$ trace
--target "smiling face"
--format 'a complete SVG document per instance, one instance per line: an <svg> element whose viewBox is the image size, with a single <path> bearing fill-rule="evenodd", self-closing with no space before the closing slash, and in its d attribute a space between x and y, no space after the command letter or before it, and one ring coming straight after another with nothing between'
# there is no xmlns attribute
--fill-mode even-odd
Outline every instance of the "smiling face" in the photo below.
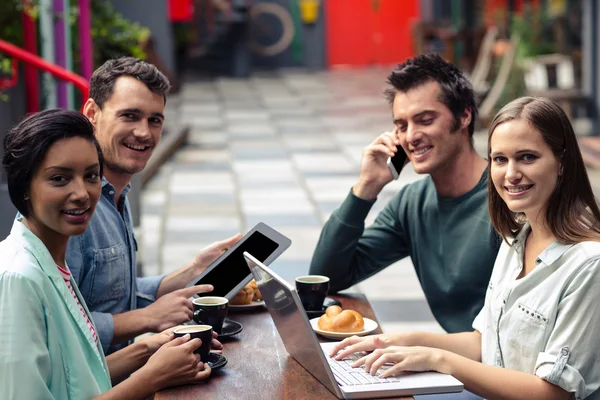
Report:
<svg viewBox="0 0 600 400"><path fill-rule="evenodd" d="M85 113L92 122L96 131L96 136L103 152L105 164L105 174L110 182L112 174L130 176L143 170L159 140L162 132L164 119L164 99L162 95L151 92L144 83L130 76L122 76L116 80L112 96L106 101L101 109L90 99L86 105Z"/></svg>
<svg viewBox="0 0 600 400"><path fill-rule="evenodd" d="M97 151L92 141L79 137L72 137L66 139L62 139L51 145L44 159L37 169L32 177L28 192L30 213L25 222L32 232L37 236L50 248L49 244L61 239L68 240L69 236L83 234L93 214L101 192L100 168Z"/></svg>
<svg viewBox="0 0 600 400"><path fill-rule="evenodd" d="M490 143L490 165L491 176L495 189L511 211L525 214L529 220L536 219L545 208L546 203L556 186L561 167L559 161L543 138L542 134L525 120L518 119L502 123L496 127L491 136Z"/></svg>
<svg viewBox="0 0 600 400"><path fill-rule="evenodd" d="M450 167L458 154L470 148L470 141L467 129L471 118L470 110L466 110L461 119L461 125L456 132L452 132L456 124L454 116L448 107L440 101L441 91L438 83L432 81L416 87L406 92L398 92L395 96L393 104L393 111L394 123L397 127L401 144L408 155L415 171L420 174L432 174Z"/></svg>

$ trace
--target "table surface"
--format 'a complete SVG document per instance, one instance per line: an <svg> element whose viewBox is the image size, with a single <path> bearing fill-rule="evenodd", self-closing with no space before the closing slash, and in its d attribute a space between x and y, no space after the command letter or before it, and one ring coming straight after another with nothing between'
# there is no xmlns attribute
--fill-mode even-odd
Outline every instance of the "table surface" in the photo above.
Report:
<svg viewBox="0 0 600 400"><path fill-rule="evenodd" d="M220 370L213 371L210 378L202 383L163 390L154 396L154 400L229 399L259 400L268 399L337 399L334 395L287 353L274 324L266 308L262 307L258 309L241 312L230 312L228 317L243 324L243 330L239 335L224 342L224 354L228 360L228 364ZM375 316L370 304L363 294L345 294L332 297L340 301L343 308L356 310L365 317L376 320ZM410 400L412 397L403 397L398 399ZM373 333L381 333L380 327ZM328 340L319 336L320 341Z"/></svg>

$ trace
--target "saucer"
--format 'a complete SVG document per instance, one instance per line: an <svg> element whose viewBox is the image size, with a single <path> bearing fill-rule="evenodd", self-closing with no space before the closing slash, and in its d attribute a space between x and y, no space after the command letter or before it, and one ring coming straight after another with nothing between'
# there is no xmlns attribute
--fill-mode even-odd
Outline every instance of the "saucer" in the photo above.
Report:
<svg viewBox="0 0 600 400"><path fill-rule="evenodd" d="M264 300L260 300L256 301L252 301L250 304L248 304L237 305L229 304L229 311L236 312L255 310L255 309L262 308L266 305L265 304Z"/></svg>
<svg viewBox="0 0 600 400"><path fill-rule="evenodd" d="M211 369L216 370L221 368L226 365L228 361L226 357L224 355L217 353L213 352L209 353L208 361L207 362Z"/></svg>
<svg viewBox="0 0 600 400"><path fill-rule="evenodd" d="M317 318L323 315L326 311L326 307L324 306L323 305L322 310L318 311L316 311L310 310L312 311L305 310L306 313L309 318L309 319L316 318Z"/></svg>
<svg viewBox="0 0 600 400"><path fill-rule="evenodd" d="M243 330L243 326L238 322L230 319L225 318L222 329L222 333L218 335L217 340L220 340L224 338L228 338L239 333Z"/></svg>
<svg viewBox="0 0 600 400"><path fill-rule="evenodd" d="M336 332L324 331L318 328L318 322L319 318L314 318L309 321L314 331L322 336L332 339L343 339L354 335L359 336L363 336L368 334L378 328L378 323L375 321L368 318L363 318L364 322L364 330L357 332Z"/></svg>
<svg viewBox="0 0 600 400"><path fill-rule="evenodd" d="M316 311L310 310L312 311L305 310L306 313L310 319L319 317L324 314L325 314L327 307L329 307L335 305L341 306L340 302L332 298L328 297L326 297L324 301L324 305L323 305L321 310Z"/></svg>

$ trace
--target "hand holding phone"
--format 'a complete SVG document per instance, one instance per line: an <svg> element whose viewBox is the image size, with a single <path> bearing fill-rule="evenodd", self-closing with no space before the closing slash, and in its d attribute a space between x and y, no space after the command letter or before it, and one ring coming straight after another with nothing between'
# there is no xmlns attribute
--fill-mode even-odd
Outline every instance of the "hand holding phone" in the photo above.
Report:
<svg viewBox="0 0 600 400"><path fill-rule="evenodd" d="M397 152L393 157L389 157L387 161L387 165L394 180L397 180L402 169L406 163L407 159L407 156L404 150L401 146L397 146L398 148Z"/></svg>

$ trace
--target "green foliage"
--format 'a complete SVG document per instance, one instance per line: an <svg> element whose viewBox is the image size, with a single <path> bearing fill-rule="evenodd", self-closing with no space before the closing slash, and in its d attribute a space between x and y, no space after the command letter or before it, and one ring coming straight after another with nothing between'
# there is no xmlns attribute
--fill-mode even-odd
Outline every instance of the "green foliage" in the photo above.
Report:
<svg viewBox="0 0 600 400"><path fill-rule="evenodd" d="M523 96L527 94L524 78L526 68L526 59L546 54L551 54L557 51L556 45L552 41L551 27L552 22L545 11L541 10L534 10L530 4L525 4L521 14L512 14L510 24L510 36L519 35L520 40L517 49L515 60L512 66L510 74L498 102L498 109L514 99Z"/></svg>
<svg viewBox="0 0 600 400"><path fill-rule="evenodd" d="M107 0L91 0L92 26L92 36L94 51L94 65L98 66L108 59L128 55L144 59L145 55L141 45L150 35L149 29L126 19L123 15L116 11ZM0 39L5 40L18 46L22 46L22 22L23 0L0 0ZM79 36L77 23L79 12L76 1L71 1L72 5L68 14L68 19L71 29L73 44L73 55L79 55ZM0 53L0 73L10 73L10 62L4 63L7 57ZM37 0L30 0L31 7L27 10L34 19L38 19L38 11Z"/></svg>
<svg viewBox="0 0 600 400"><path fill-rule="evenodd" d="M94 51L94 65L97 67L109 59L127 55L136 57L144 60L146 56L141 46L141 44L149 38L150 32L148 28L142 26L138 23L133 23L116 11L108 1L104 0L91 0L92 26L92 32Z"/></svg>
<svg viewBox="0 0 600 400"><path fill-rule="evenodd" d="M22 22L23 0L0 0L0 39L10 42L18 46L22 46ZM11 58L0 52L0 76L11 74ZM35 6L30 11L35 11Z"/></svg>
<svg viewBox="0 0 600 400"><path fill-rule="evenodd" d="M511 22L511 36L518 34L520 37L520 42L516 53L517 60L522 60L525 58L554 53L558 50L552 40L551 29L551 22L546 11L540 10L535 10L529 5L525 5L521 15L513 15Z"/></svg>
<svg viewBox="0 0 600 400"><path fill-rule="evenodd" d="M10 58L6 57L2 58L0 58L0 71L4 72L5 73L10 73L11 69L11 65L12 63Z"/></svg>
<svg viewBox="0 0 600 400"><path fill-rule="evenodd" d="M22 43L22 13L23 7L22 0L0 0L0 39L19 45Z"/></svg>
<svg viewBox="0 0 600 400"><path fill-rule="evenodd" d="M128 55L143 59L147 58L142 48L142 43L148 39L150 35L149 29L137 23L133 23L127 19L113 8L110 2L106 0L91 0L92 27L91 31L94 51L93 58L94 67L98 67L108 59ZM22 48L23 42L23 20L22 13L24 9L23 0L0 0L0 39L7 41ZM67 16L71 31L73 62L73 68L76 72L80 71L81 59L80 61L78 24L79 12L77 1L71 0L71 6ZM0 52L0 77L11 74L11 58ZM38 20L38 0L30 0L30 7L26 10L34 19Z"/></svg>

